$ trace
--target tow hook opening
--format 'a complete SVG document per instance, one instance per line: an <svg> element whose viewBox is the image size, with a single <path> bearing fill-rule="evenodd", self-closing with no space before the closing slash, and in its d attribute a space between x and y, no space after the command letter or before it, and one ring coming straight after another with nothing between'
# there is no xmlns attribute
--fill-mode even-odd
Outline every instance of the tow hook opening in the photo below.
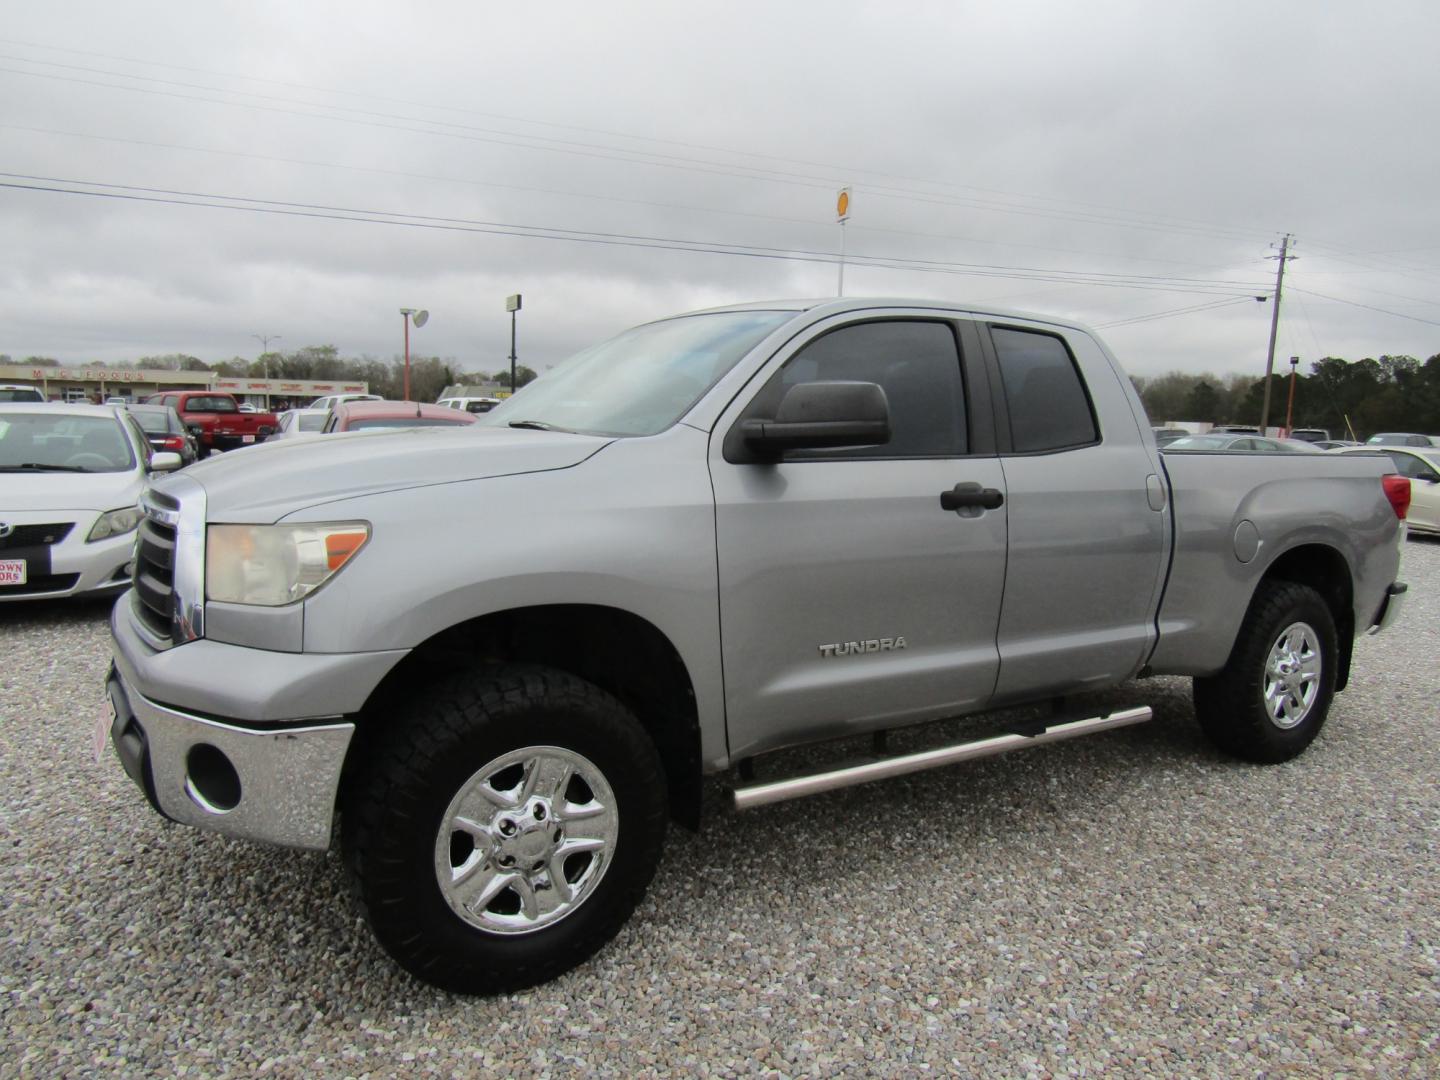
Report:
<svg viewBox="0 0 1440 1080"><path fill-rule="evenodd" d="M223 814L233 810L240 803L242 791L240 779L234 766L224 753L212 745L202 743L191 747L186 758L186 777L185 790L192 800L208 813Z"/></svg>

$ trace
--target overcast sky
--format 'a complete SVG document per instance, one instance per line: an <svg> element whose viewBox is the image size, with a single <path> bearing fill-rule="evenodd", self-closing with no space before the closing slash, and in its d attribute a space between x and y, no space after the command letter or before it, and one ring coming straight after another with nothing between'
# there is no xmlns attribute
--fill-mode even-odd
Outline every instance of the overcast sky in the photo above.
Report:
<svg viewBox="0 0 1440 1080"><path fill-rule="evenodd" d="M1439 68L1440 4L1416 2L992 3L429 3L52 3L8 6L0 38L0 176L0 190L0 352L125 365L144 355L185 352L211 362L262 350L254 335L280 335L274 349L332 343L346 355L398 355L404 305L432 312L411 348L487 372L505 365L510 337L504 297L520 292L519 361L538 369L632 324L694 308L767 298L834 295L842 233L833 213L837 188L853 188L845 295L932 297L1059 314L1097 325L1131 373L1263 371L1274 282L1274 244L1294 233L1276 359L1440 353Z"/></svg>

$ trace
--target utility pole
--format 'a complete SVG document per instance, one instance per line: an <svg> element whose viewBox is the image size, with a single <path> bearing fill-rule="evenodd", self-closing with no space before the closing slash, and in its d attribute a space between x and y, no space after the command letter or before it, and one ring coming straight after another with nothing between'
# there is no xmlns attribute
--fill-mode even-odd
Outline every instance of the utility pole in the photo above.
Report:
<svg viewBox="0 0 1440 1080"><path fill-rule="evenodd" d="M510 362L510 385L511 397L516 393L516 312L522 308L522 294L514 294L506 298L506 309L511 315L511 345L509 358Z"/></svg>
<svg viewBox="0 0 1440 1080"><path fill-rule="evenodd" d="M1281 301L1284 274L1286 263L1295 257L1288 254L1288 249L1293 236L1287 233L1282 239L1278 256L1267 256L1267 258L1278 259L1277 276L1272 312L1260 427L1260 434L1264 436L1268 423L1271 394L1271 383Z"/></svg>

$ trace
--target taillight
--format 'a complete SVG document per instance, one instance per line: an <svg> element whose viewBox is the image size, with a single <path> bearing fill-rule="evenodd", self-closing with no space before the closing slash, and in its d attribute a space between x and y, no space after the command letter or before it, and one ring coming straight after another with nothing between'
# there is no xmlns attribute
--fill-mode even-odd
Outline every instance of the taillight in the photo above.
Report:
<svg viewBox="0 0 1440 1080"><path fill-rule="evenodd" d="M1382 476L1382 483L1385 494L1395 512L1398 519L1405 520L1411 500L1411 483L1407 478L1393 473Z"/></svg>
<svg viewBox="0 0 1440 1080"><path fill-rule="evenodd" d="M184 439L179 436L167 436L162 439L161 449L177 451L182 450L184 446Z"/></svg>

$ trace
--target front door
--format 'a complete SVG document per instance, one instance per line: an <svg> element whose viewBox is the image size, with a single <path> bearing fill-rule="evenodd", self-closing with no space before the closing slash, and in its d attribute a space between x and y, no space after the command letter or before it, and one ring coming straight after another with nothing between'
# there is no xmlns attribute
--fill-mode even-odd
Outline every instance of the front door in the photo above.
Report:
<svg viewBox="0 0 1440 1080"><path fill-rule="evenodd" d="M996 639L1006 560L1006 508L944 510L940 495L963 483L1004 492L989 416L971 416L965 391L968 379L985 379L974 336L969 322L917 316L855 322L852 315L822 322L783 350L760 375L762 390L726 411L712 437L711 468L716 500L721 628L730 753L736 759L783 745L936 718L980 707L992 694L999 666ZM733 461L739 422L752 416L771 416L786 388L814 379L877 382L888 396L893 435L888 445L856 449L790 452L779 463L752 464Z"/></svg>

